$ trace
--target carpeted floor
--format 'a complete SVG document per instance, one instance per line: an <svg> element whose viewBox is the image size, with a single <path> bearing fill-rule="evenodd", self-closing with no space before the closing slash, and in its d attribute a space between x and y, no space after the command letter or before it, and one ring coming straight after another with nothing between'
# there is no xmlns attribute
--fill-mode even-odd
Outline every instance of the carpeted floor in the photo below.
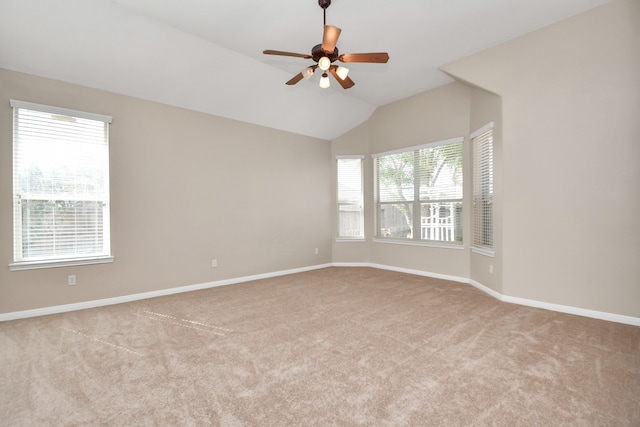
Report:
<svg viewBox="0 0 640 427"><path fill-rule="evenodd" d="M136 425L313 426L317 425L416 426L511 426L640 425L640 328L499 302L468 285L368 268L329 268L299 274L89 310L0 323L0 424L10 426L45 425Z"/></svg>

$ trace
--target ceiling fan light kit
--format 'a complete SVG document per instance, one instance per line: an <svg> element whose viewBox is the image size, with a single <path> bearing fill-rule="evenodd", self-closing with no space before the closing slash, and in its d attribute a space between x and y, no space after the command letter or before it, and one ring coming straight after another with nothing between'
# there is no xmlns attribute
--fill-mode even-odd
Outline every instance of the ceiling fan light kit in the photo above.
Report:
<svg viewBox="0 0 640 427"><path fill-rule="evenodd" d="M314 73L316 68L320 68L323 72L320 82L320 88L328 88L330 84L327 71L333 76L345 90L355 85L352 79L348 77L349 70L345 67L333 65L333 62L338 61L348 63L353 62L376 63L384 63L388 62L389 56L387 52L369 53L360 53L344 54L340 55L337 46L337 42L341 32L340 28L334 26L326 25L326 10L331 4L331 0L318 0L319 6L323 9L324 25L324 29L322 43L314 46L311 51L310 55L282 51L270 50L264 50L262 54L297 57L314 60L315 64L306 68L291 79L285 83L288 85L294 85L304 78L307 79Z"/></svg>

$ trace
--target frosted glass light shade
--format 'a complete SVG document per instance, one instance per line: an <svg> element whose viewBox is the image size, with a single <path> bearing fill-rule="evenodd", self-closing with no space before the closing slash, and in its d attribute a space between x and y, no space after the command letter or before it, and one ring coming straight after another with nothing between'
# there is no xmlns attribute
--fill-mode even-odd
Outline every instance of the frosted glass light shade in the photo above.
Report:
<svg viewBox="0 0 640 427"><path fill-rule="evenodd" d="M321 70L325 71L328 70L331 65L331 61L328 57L324 56L318 61L318 66Z"/></svg>
<svg viewBox="0 0 640 427"><path fill-rule="evenodd" d="M328 77L327 73L323 73L323 74L320 80L319 86L322 88L326 88L330 87L330 81Z"/></svg>
<svg viewBox="0 0 640 427"><path fill-rule="evenodd" d="M307 67L301 72L304 78L307 79L311 77L314 73L314 71L313 67Z"/></svg>
<svg viewBox="0 0 640 427"><path fill-rule="evenodd" d="M336 73L340 78L340 79L344 80L347 76L349 72L349 69L344 67L339 66L336 71Z"/></svg>

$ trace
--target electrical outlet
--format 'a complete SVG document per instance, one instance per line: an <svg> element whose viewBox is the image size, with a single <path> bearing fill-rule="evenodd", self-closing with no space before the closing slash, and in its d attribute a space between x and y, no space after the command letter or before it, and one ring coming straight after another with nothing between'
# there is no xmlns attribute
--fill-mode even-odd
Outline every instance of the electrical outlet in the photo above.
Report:
<svg viewBox="0 0 640 427"><path fill-rule="evenodd" d="M212 259L211 263L211 267L214 268L218 267L217 266L217 259Z"/></svg>
<svg viewBox="0 0 640 427"><path fill-rule="evenodd" d="M319 253L319 249L317 248L315 248L315 254L318 255Z"/></svg>
<svg viewBox="0 0 640 427"><path fill-rule="evenodd" d="M493 266L491 263L489 266L489 273L492 274L493 274Z"/></svg>
<svg viewBox="0 0 640 427"><path fill-rule="evenodd" d="M69 275L68 278L68 285L71 286L76 285L76 276L74 275Z"/></svg>

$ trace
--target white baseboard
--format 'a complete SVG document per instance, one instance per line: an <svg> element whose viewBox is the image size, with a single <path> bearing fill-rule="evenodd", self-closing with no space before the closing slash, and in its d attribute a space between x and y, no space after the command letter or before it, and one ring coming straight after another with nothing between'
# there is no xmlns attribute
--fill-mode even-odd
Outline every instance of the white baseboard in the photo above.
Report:
<svg viewBox="0 0 640 427"><path fill-rule="evenodd" d="M397 267L373 263L333 263L332 266L337 267L366 267L398 272L422 276L465 283L469 283L469 280L461 277L428 272L420 270Z"/></svg>
<svg viewBox="0 0 640 427"><path fill-rule="evenodd" d="M502 300L506 302L543 309L597 319L636 326L640 326L640 318L593 310L544 302L509 296L503 296Z"/></svg>
<svg viewBox="0 0 640 427"><path fill-rule="evenodd" d="M470 284L473 286L502 301L510 303L558 312L609 321L637 326L640 326L640 318L587 309L576 307L557 304L505 295L499 293L471 279Z"/></svg>
<svg viewBox="0 0 640 427"><path fill-rule="evenodd" d="M402 268L371 263L334 263L333 266L346 267L369 267L435 278L469 284L474 287L501 301L526 306L545 309L552 311L592 318L636 326L640 326L640 318L592 310L576 307L538 301L504 295L474 280L462 277L427 272L419 270Z"/></svg>
<svg viewBox="0 0 640 427"><path fill-rule="evenodd" d="M117 297L63 305L0 314L0 322L60 313L86 309L118 304L152 298L222 286L287 275L331 267L331 264L317 265L249 276L223 280L199 284L153 291Z"/></svg>
<svg viewBox="0 0 640 427"><path fill-rule="evenodd" d="M299 273L331 267L367 267L447 280L468 284L484 292L501 301L559 312L636 326L640 326L640 318L556 304L504 295L476 281L462 277L442 274L372 263L331 263L242 277L186 286L91 301L6 313L0 313L0 322L60 313L105 306L199 290L263 279Z"/></svg>
<svg viewBox="0 0 640 427"><path fill-rule="evenodd" d="M479 290L486 293L495 298L501 301L504 301L504 296L498 292L474 280L468 280L468 283Z"/></svg>

